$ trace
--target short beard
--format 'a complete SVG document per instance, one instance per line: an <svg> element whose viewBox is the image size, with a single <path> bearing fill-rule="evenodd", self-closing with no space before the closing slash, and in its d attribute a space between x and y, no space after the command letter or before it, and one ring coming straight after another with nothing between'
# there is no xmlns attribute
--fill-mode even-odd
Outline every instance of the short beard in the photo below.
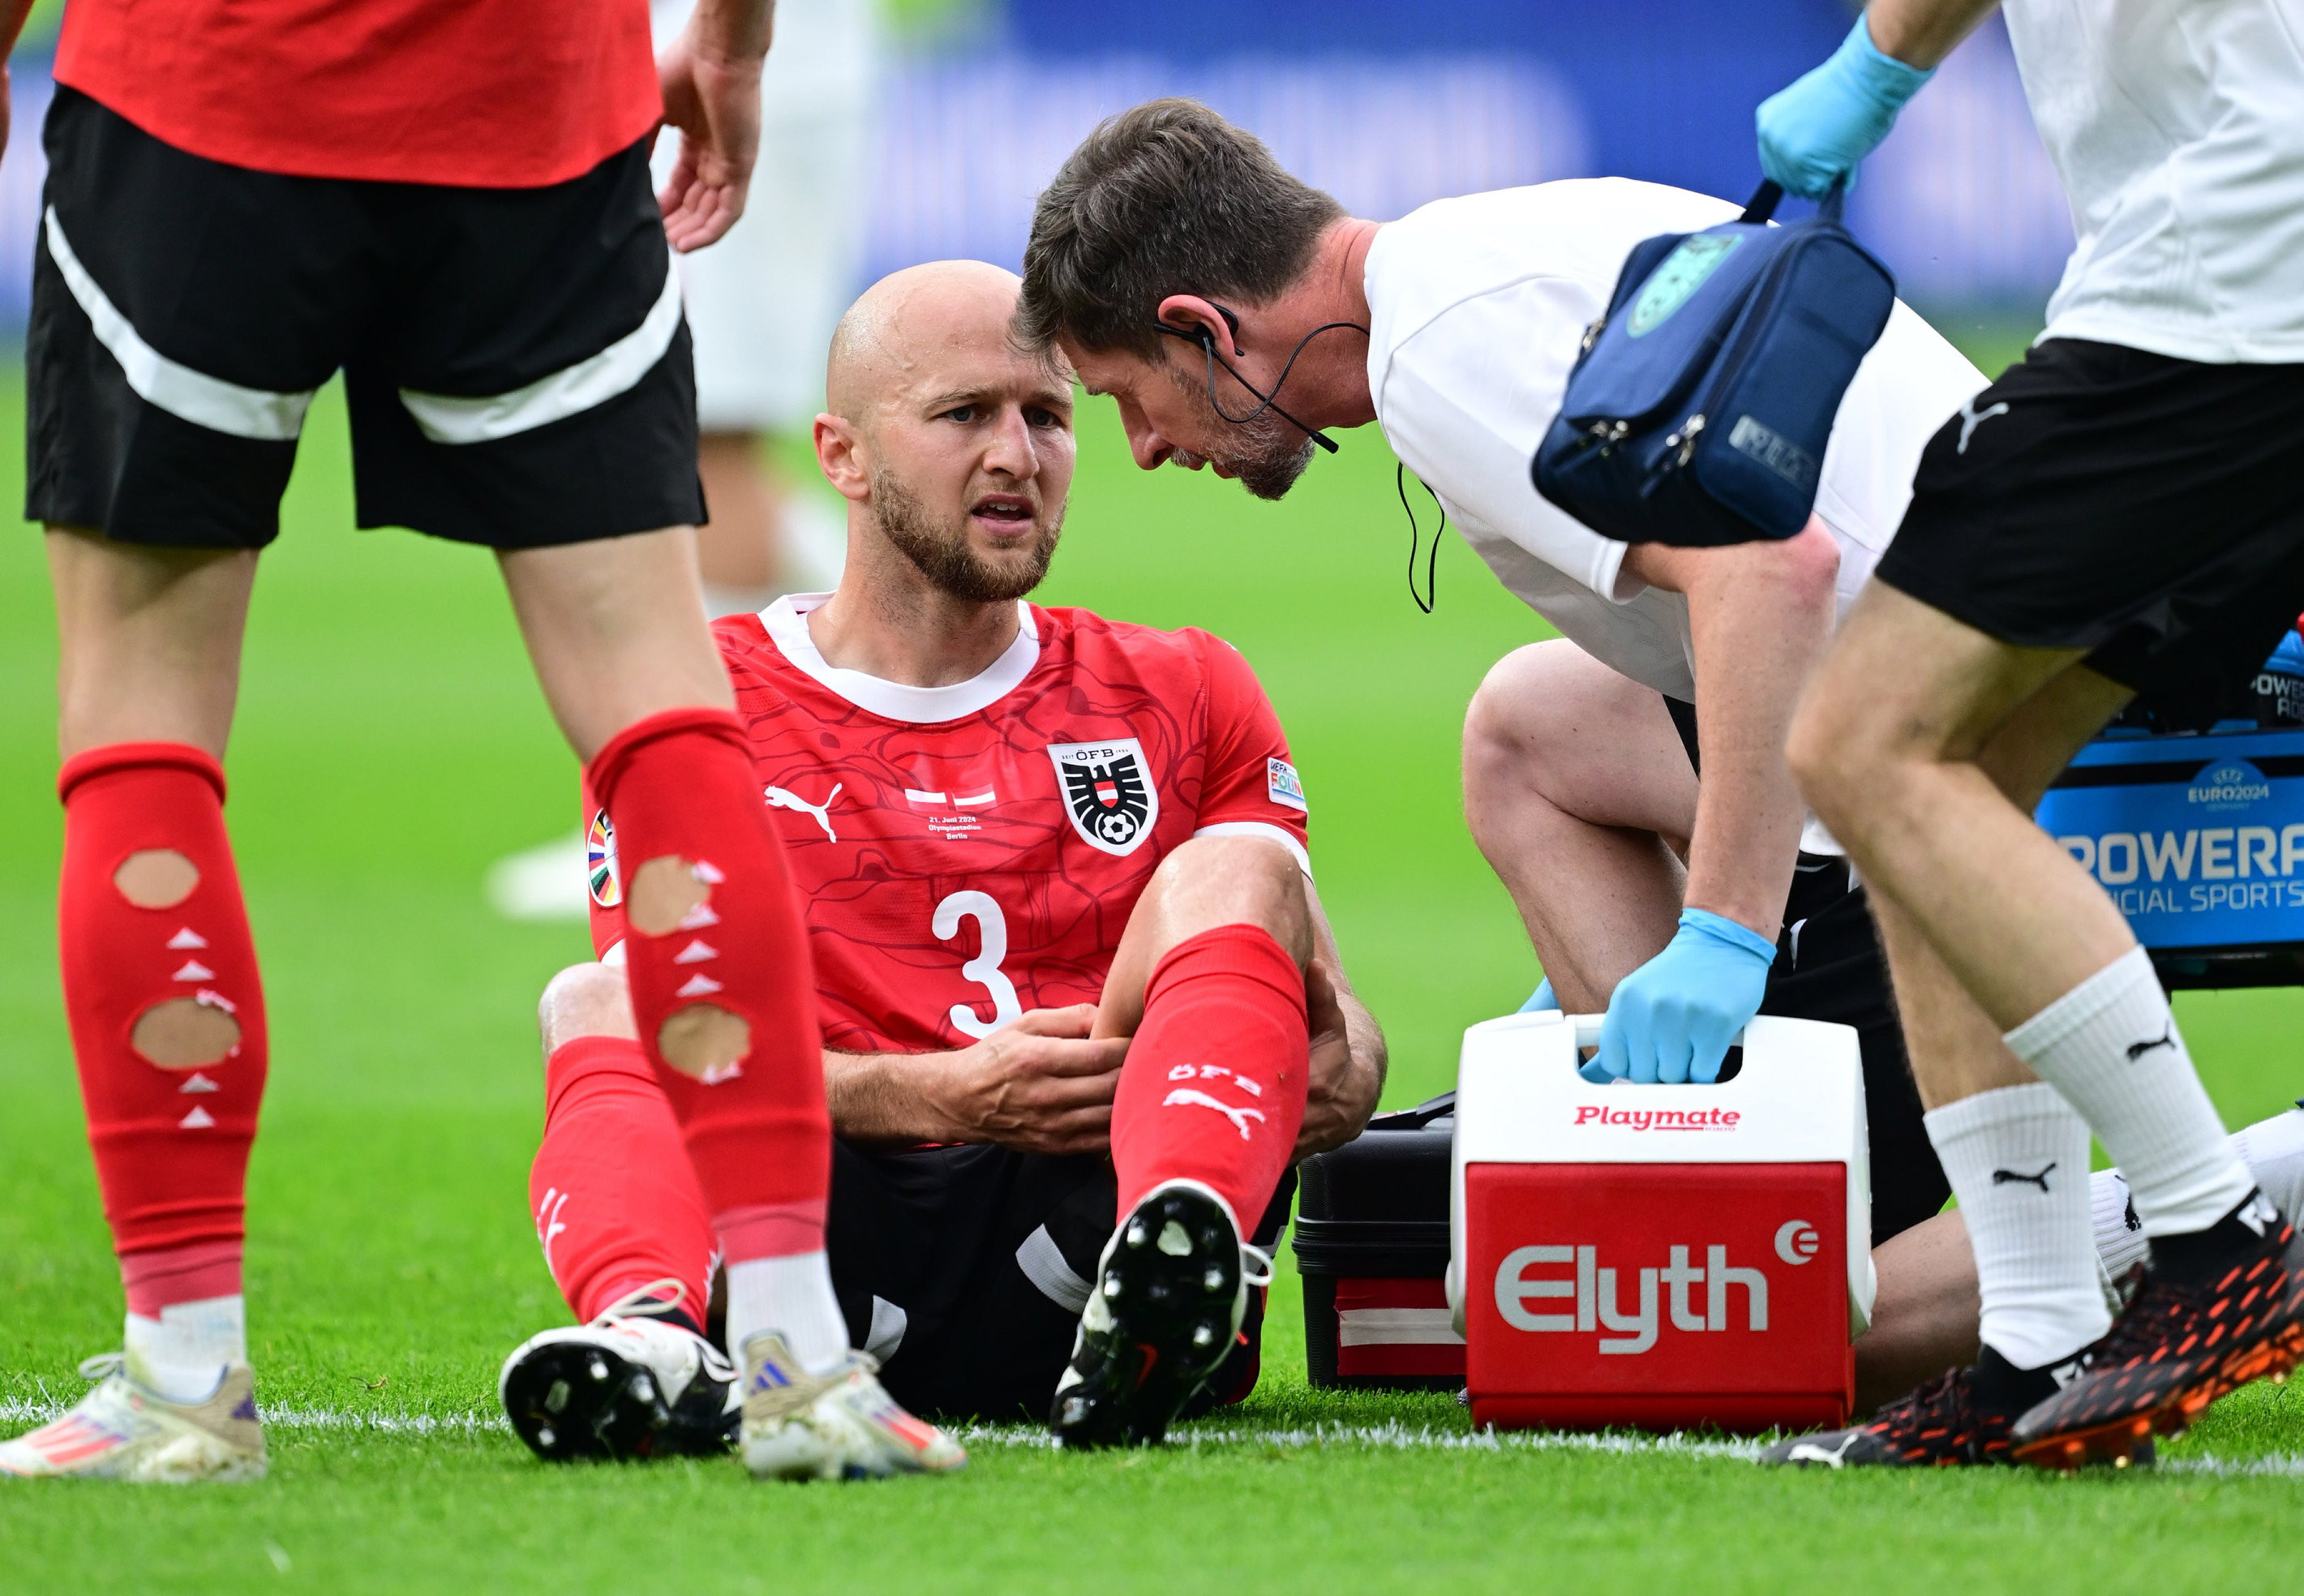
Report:
<svg viewBox="0 0 2304 1596"><path fill-rule="evenodd" d="M1036 589L1046 577L1060 537L1063 517L1061 507L1027 550L1021 565L994 565L970 548L965 516L957 525L936 526L917 500L885 471L873 474L872 509L880 531L936 590L951 597L971 603L997 603L1018 599Z"/></svg>
<svg viewBox="0 0 2304 1596"><path fill-rule="evenodd" d="M1230 447L1205 454L1177 448L1171 457L1175 463L1189 467L1203 463L1222 466L1254 497L1269 501L1279 501L1295 484L1312 461L1315 446L1307 435L1267 409L1235 423L1216 413L1205 383L1172 366L1165 369L1184 391L1207 433L1224 437Z"/></svg>

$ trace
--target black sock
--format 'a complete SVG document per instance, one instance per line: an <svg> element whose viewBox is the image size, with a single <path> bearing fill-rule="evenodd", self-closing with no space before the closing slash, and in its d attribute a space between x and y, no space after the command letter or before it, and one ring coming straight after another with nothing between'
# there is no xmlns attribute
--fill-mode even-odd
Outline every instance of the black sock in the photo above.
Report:
<svg viewBox="0 0 2304 1596"><path fill-rule="evenodd" d="M2268 1238L2281 1232L2283 1221L2258 1189L2205 1231L2151 1237L2152 1274L2173 1283L2196 1284L2213 1279L2237 1261L2264 1251Z"/></svg>
<svg viewBox="0 0 2304 1596"><path fill-rule="evenodd" d="M2011 1414L2020 1414L2056 1393L2071 1376L2059 1380L2059 1373L2068 1371L2085 1356L2086 1349L2035 1369L2020 1369L1988 1345L1984 1345L1973 1367L1972 1387L1978 1407Z"/></svg>

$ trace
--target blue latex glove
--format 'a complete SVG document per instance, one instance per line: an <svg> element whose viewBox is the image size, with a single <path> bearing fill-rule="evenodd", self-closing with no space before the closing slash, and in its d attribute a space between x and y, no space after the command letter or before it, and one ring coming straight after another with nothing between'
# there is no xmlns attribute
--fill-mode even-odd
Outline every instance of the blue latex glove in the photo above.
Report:
<svg viewBox="0 0 2304 1596"><path fill-rule="evenodd" d="M1562 1006L1546 976L1529 998L1520 1006L1518 1012L1522 1014L1560 1010Z"/></svg>
<svg viewBox="0 0 2304 1596"><path fill-rule="evenodd" d="M1580 1072L1590 1081L1625 1077L1640 1083L1709 1083L1716 1080L1726 1050L1739 1030L1758 1011L1776 949L1772 942L1737 922L1700 909L1683 909L1675 937L1666 948L1618 983L1605 1017L1598 1055Z"/></svg>
<svg viewBox="0 0 2304 1596"><path fill-rule="evenodd" d="M1934 74L1886 56L1874 45L1866 18L1859 15L1843 44L1826 62L1760 104L1756 119L1763 173L1792 195L1820 200L1843 176L1852 186L1857 165L1887 136L1902 105Z"/></svg>

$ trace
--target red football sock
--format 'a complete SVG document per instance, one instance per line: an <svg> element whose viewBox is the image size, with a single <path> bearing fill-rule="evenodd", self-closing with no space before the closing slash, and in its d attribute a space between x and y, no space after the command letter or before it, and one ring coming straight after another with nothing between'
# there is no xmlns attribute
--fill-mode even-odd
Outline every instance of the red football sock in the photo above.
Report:
<svg viewBox="0 0 2304 1596"><path fill-rule="evenodd" d="M266 1024L258 965L223 817L224 774L213 756L189 745L149 742L95 748L67 760L57 783L67 817L60 896L60 949L64 989L100 1188L134 1312L151 1317L174 1303L239 1294L245 1172L267 1071Z"/></svg>
<svg viewBox="0 0 2304 1596"><path fill-rule="evenodd" d="M1258 926L1234 924L1216 928L1178 943L1158 964L1147 984L1144 1019L1130 1046L1114 1102L1112 1142L1119 1190L1118 1212L1124 1216L1153 1188L1173 1179L1191 1179L1211 1187L1230 1205L1244 1240L1261 1217L1290 1161L1305 1110L1309 1073L1309 1038L1304 973L1287 953Z"/></svg>
<svg viewBox="0 0 2304 1596"><path fill-rule="evenodd" d="M546 1125L529 1182L531 1205L547 1266L578 1318L589 1321L611 1304L661 1279L677 1279L687 1288L679 1306L694 1326L702 1327L707 1314L715 1237L674 1117L651 1064L636 1041L597 1037L573 1040L555 1050L546 1065Z"/></svg>
<svg viewBox="0 0 2304 1596"><path fill-rule="evenodd" d="M831 1146L812 977L804 923L739 722L730 711L696 709L652 715L619 733L589 766L591 786L614 825L630 934L625 943L631 1003L644 1048L681 1128L696 1179L728 1263L821 1249Z"/></svg>

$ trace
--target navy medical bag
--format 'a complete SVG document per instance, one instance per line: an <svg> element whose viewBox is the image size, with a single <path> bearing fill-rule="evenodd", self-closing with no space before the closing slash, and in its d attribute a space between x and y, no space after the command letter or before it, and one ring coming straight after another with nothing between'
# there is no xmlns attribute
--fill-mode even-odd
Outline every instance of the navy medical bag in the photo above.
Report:
<svg viewBox="0 0 2304 1596"><path fill-rule="evenodd" d="M1628 255L1605 317L1589 329L1562 404L1531 463L1534 484L1545 497L1594 531L1622 542L1702 548L1794 536L1810 518L1832 425L1849 383L1884 327L1895 299L1892 275L1841 225L1842 192L1836 188L1816 216L1778 228L1766 224L1783 191L1765 183L1740 219L1697 233L1646 239Z"/></svg>

